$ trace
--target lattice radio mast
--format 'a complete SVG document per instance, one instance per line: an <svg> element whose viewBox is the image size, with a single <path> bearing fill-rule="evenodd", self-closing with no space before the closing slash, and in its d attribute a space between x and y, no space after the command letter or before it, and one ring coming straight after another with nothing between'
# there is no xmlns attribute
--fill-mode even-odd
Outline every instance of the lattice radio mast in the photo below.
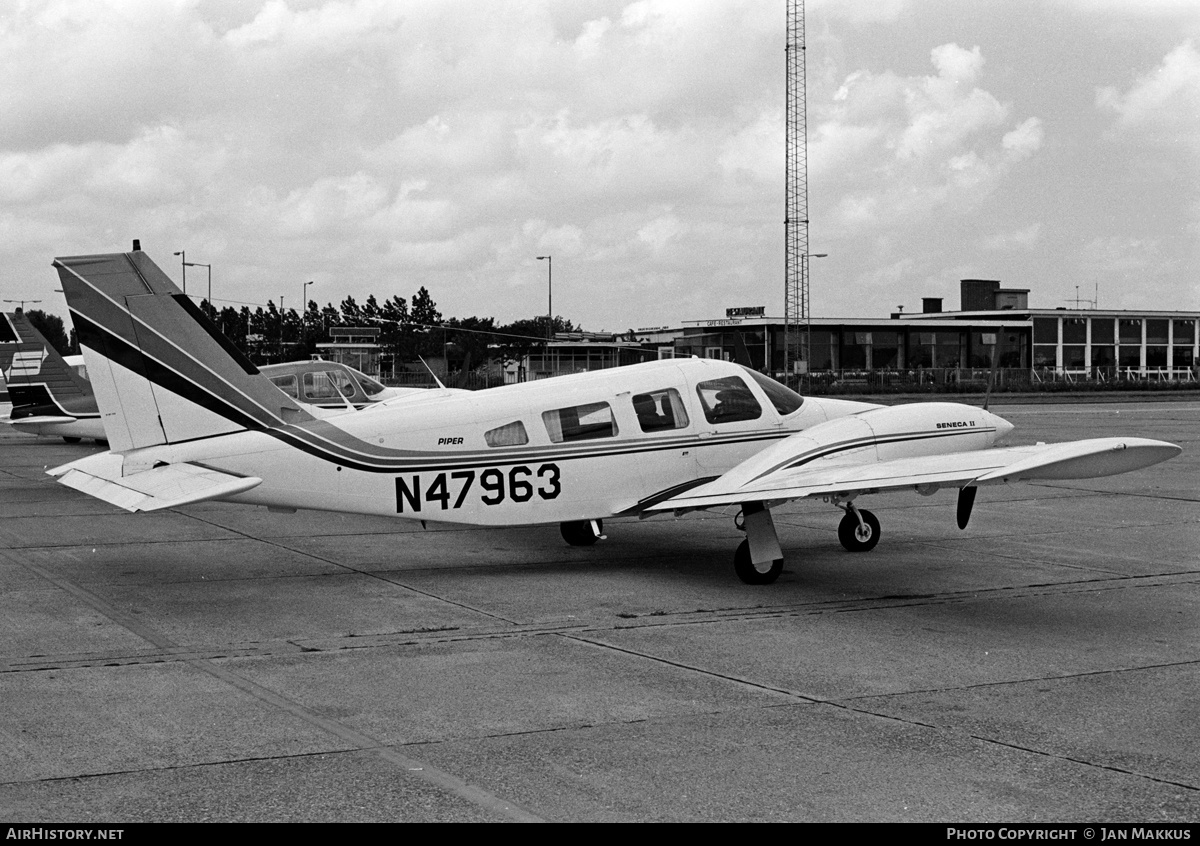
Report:
<svg viewBox="0 0 1200 846"><path fill-rule="evenodd" d="M788 0L786 58L786 156L785 179L786 184L785 237L785 306L784 361L785 379L790 375L793 361L799 358L805 360L807 369L811 370L811 328L808 262L809 238L807 166L805 33L804 0ZM799 345L797 328L802 324L806 326L805 344Z"/></svg>

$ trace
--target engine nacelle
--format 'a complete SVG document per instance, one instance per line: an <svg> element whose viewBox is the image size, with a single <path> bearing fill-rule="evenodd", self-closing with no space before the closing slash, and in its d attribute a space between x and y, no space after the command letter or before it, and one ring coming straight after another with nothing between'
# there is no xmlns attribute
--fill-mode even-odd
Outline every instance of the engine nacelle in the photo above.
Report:
<svg viewBox="0 0 1200 846"><path fill-rule="evenodd" d="M938 402L880 408L818 424L791 436L762 451L729 472L723 478L728 485L743 485L768 473L803 467L820 467L838 463L862 463L988 449L1011 431L1012 425L987 411L963 404Z"/></svg>

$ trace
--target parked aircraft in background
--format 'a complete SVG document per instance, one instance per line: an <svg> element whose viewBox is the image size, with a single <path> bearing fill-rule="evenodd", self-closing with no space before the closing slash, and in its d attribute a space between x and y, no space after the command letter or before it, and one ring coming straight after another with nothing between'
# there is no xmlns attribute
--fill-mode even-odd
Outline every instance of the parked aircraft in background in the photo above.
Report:
<svg viewBox="0 0 1200 846"><path fill-rule="evenodd" d="M372 403L404 396L423 395L427 389L387 387L357 370L341 363L321 360L310 360L267 365L258 368L278 389L299 402L336 410L359 409Z"/></svg>
<svg viewBox="0 0 1200 846"><path fill-rule="evenodd" d="M60 436L68 443L77 443L84 437L104 441L106 436L83 356L60 356L21 312L3 314L4 322L0 324L0 368L9 384L10 397L13 407L8 421L13 428L35 435ZM340 363L317 359L262 366L260 370L278 388L301 403L323 409L314 413L321 416L359 409L383 400L427 393L424 388L388 388L355 369Z"/></svg>
<svg viewBox="0 0 1200 846"><path fill-rule="evenodd" d="M8 385L12 408L8 422L14 429L31 434L62 437L67 443L78 443L83 437L103 441L105 434L91 386L79 373L76 366L65 360L32 324L23 312L4 313L0 322L0 368Z"/></svg>
<svg viewBox="0 0 1200 846"><path fill-rule="evenodd" d="M948 402L889 407L830 399L804 398L774 381L734 363L693 358L668 360L471 392L434 391L375 404L360 412L321 419L278 389L230 345L143 251L63 258L54 261L94 383L112 449L51 470L60 482L131 511L152 511L209 499L267 507L272 510L322 509L420 520L502 526L558 523L569 544L594 544L607 517L735 506L747 536L734 555L735 572L747 583L769 583L782 571L783 558L770 510L788 500L819 495L843 511L838 538L849 551L868 551L880 540L880 522L855 500L881 490L958 488L958 524L965 528L978 486L1031 479L1081 478L1114 474L1153 465L1181 452L1174 444L1137 438L1103 438L1060 444L996 448L1013 426L986 410Z"/></svg>

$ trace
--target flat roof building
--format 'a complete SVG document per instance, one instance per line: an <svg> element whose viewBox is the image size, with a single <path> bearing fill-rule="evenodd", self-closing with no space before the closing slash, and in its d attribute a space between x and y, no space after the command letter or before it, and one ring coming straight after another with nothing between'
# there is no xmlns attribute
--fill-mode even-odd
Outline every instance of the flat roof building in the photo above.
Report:
<svg viewBox="0 0 1200 846"><path fill-rule="evenodd" d="M832 381L942 381L986 379L993 366L1006 372L1006 378L1031 381L1124 380L1196 381L1200 354L1200 311L1165 311L1077 308L1029 309L1029 289L1003 288L998 280L961 280L962 311L943 311L941 299L925 298L922 313L895 312L887 318L816 318L793 328L798 347L789 358L795 369L787 378L806 373ZM730 309L724 318L686 322L673 333L674 354L749 361L754 368L783 379L784 319ZM659 345L666 336L659 330Z"/></svg>

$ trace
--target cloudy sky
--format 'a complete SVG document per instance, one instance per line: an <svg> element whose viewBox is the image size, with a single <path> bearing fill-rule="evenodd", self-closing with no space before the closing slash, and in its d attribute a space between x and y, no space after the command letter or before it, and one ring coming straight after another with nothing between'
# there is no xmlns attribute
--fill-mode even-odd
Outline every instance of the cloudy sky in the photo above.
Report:
<svg viewBox="0 0 1200 846"><path fill-rule="evenodd" d="M769 314L783 314L785 0L0 0L0 288L5 299L40 299L48 311L66 314L50 263L53 256L127 250L133 237L177 281L181 248L191 261L213 264L214 300L297 305L304 281L317 301L411 294L424 284L446 316L494 316L503 322L546 312L546 254L553 255L554 311L592 330L619 330L721 316L727 306L765 305ZM811 263L813 316L879 316L935 295L956 309L960 278L991 278L1031 290L1031 305L1051 308L1098 292L1101 307L1200 309L1200 4L1194 0L810 0L807 4L810 250L830 254ZM189 292L203 292L205 271L189 270Z"/></svg>

